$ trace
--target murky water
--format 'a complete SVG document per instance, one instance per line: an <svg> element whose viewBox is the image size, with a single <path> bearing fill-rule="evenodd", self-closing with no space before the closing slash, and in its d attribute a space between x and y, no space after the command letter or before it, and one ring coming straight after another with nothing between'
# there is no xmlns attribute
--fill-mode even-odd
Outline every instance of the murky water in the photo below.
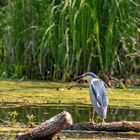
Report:
<svg viewBox="0 0 140 140"><path fill-rule="evenodd" d="M66 111L68 111L72 116L74 123L77 123L87 121L92 118L92 115L93 111L92 106L84 105L79 106L65 105L59 105L59 106L54 104L44 105L27 105L21 106L23 105L16 106L5 104L7 105L2 105L0 108L0 118L4 120L7 120L8 112L12 112L16 111L18 114L17 118L17 122L22 122L27 123L28 119L27 118L28 113L29 115L33 114L35 116L36 120L36 124L37 124L44 121L61 112L65 110ZM119 121L123 120L132 121L140 121L140 110L136 109L120 108L108 108L108 112L106 121L108 122L113 121ZM12 140L11 135L7 134L8 135L0 135L0 140L5 140L4 137L7 140ZM114 140L114 137L108 139L113 140ZM97 115L96 113L96 118L98 119ZM122 140L125 140L123 137ZM136 140L136 138L134 139Z"/></svg>
<svg viewBox="0 0 140 140"><path fill-rule="evenodd" d="M77 123L85 121L90 121L88 120L92 118L92 115L93 111L92 106L86 106L88 105L83 106L79 106L59 105L60 106L52 105L31 105L24 106L20 105L16 107L8 106L4 106L0 108L0 118L4 120L6 120L8 115L8 112L12 112L15 111L19 114L17 117L17 121L26 123L27 121L27 117L28 113L29 115L33 114L36 118L36 122L38 123L42 122L47 119L48 119L57 114L65 110L66 111L68 111L72 116L74 123ZM140 110L136 109L120 108L108 108L107 118L106 120L107 122L114 121L119 121L123 120L132 121L139 121L140 119ZM96 116L96 118L98 118L97 114L95 114Z"/></svg>

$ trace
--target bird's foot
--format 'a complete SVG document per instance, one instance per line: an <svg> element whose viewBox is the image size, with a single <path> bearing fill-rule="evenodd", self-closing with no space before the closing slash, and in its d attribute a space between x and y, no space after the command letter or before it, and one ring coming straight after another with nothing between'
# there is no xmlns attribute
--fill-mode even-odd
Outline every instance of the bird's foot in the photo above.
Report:
<svg viewBox="0 0 140 140"><path fill-rule="evenodd" d="M94 124L95 124L95 120L93 119L89 119L89 122L93 123Z"/></svg>
<svg viewBox="0 0 140 140"><path fill-rule="evenodd" d="M101 124L105 124L106 123L104 119L101 119L100 122Z"/></svg>

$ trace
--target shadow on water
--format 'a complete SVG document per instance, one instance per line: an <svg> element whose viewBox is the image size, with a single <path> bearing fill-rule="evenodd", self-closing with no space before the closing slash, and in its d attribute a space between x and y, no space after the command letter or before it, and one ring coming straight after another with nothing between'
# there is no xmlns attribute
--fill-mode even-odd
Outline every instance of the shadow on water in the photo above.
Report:
<svg viewBox="0 0 140 140"><path fill-rule="evenodd" d="M60 106L53 104L55 105L32 105L16 106L0 107L0 118L4 120L8 119L7 118L8 112L12 112L15 111L18 113L17 120L18 122L22 122L26 123L27 121L27 116L28 114L31 115L33 114L36 118L36 120L37 124L44 121L61 112L64 111L64 110L69 112L72 116L74 123L77 123L87 121L92 118L92 114L93 110L92 106L86 106L88 105L82 106L76 106L58 105ZM120 108L108 108L108 112L106 121L108 122L115 121L127 120L128 121L139 121L140 119L140 110L136 109ZM96 115L97 116L96 118L98 119L97 113Z"/></svg>

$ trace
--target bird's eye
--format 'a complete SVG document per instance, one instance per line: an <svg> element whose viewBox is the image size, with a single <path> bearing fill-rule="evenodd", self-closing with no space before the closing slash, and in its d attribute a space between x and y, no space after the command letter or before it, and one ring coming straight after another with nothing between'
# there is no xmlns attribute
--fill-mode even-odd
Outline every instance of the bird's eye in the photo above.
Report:
<svg viewBox="0 0 140 140"><path fill-rule="evenodd" d="M85 80L83 81L86 83L89 81Z"/></svg>

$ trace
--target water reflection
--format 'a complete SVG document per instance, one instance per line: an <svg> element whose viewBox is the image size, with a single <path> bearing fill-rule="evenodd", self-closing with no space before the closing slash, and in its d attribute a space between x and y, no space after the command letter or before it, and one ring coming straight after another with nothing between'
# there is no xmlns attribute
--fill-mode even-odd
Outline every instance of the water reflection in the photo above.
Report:
<svg viewBox="0 0 140 140"><path fill-rule="evenodd" d="M31 106L27 105L29 106L21 106L4 108L0 108L0 118L4 120L8 119L6 117L8 114L8 112L18 111L16 112L19 113L19 114L17 118L17 121L26 123L27 121L27 117L25 117L29 114L34 114L32 115L36 116L36 122L38 123L42 122L47 119L48 119L57 114L65 110L66 111L70 112L73 118L74 123L89 121L90 118L92 118L92 110L93 112L92 106L65 106L48 105L43 105L35 106L37 105ZM140 110L133 109L115 108L110 108L109 107L106 121L110 122L111 121L118 121L122 120L133 121L139 121L140 119ZM97 117L97 114L96 115Z"/></svg>

